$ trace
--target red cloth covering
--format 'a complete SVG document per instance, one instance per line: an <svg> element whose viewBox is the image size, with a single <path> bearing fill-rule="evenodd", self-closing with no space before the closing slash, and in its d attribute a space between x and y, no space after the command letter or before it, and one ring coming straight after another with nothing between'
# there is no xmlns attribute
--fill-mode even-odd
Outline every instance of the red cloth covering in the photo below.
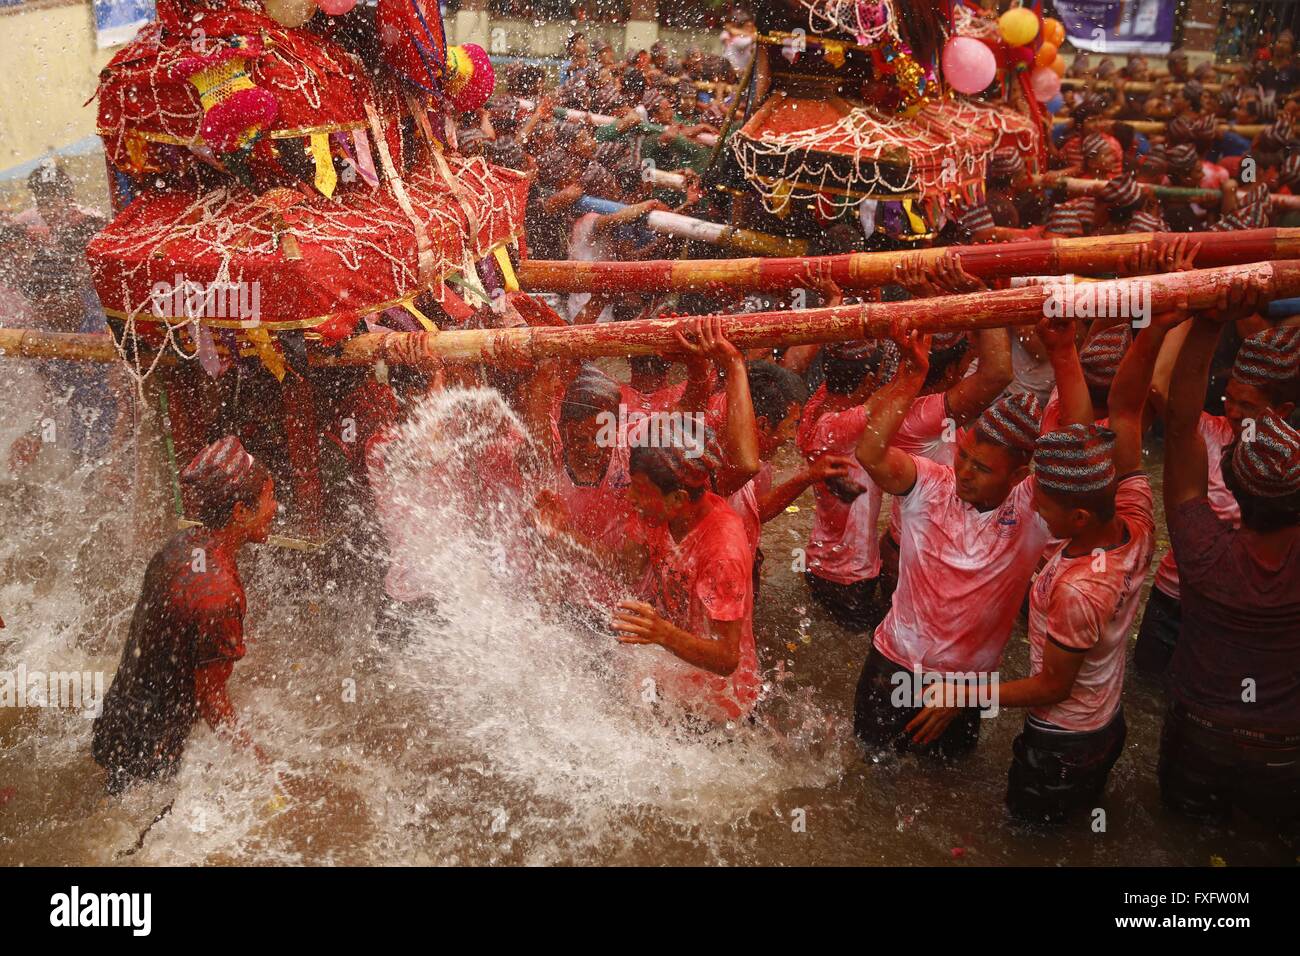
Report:
<svg viewBox="0 0 1300 956"><path fill-rule="evenodd" d="M177 280L207 286L220 280L257 288L259 309L256 323L232 309L208 311L203 324L221 327L261 326L269 330L312 329L329 345L348 336L363 315L424 290L420 283L416 231L389 189L364 187L338 191L332 201L308 188L274 190L259 197L241 188L214 191L202 197L180 192L148 193L134 201L89 245L87 253L96 290L108 315L133 316L137 322L155 322L156 284L177 285ZM417 218L424 223L433 249L435 294L438 278L458 269L467 257L478 262L493 247L521 235L529 181L526 175L483 162L447 156L448 163L479 223L478 235L469 242L470 227L462 207L443 180L426 165L407 174L405 181ZM296 244L300 258L288 257Z"/></svg>
<svg viewBox="0 0 1300 956"><path fill-rule="evenodd" d="M128 150L133 134L189 143L197 140L204 115L197 88L174 68L197 54L190 28L201 29L204 49L215 51L227 40L239 37L260 38L260 52L248 57L249 80L275 97L279 114L270 130L311 130L366 123L365 104L382 102L365 68L358 59L333 42L302 29L288 30L262 14L242 9L204 12L202 20L187 22L179 32L172 32L156 23L146 25L132 42L120 50L100 73L98 127L111 162L117 168L136 169ZM390 117L397 109L391 100L379 112Z"/></svg>

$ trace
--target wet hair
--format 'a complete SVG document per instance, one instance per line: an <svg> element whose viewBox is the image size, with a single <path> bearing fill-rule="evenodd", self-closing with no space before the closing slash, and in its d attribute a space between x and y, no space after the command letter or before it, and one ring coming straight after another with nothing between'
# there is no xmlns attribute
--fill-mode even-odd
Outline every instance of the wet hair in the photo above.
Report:
<svg viewBox="0 0 1300 956"><path fill-rule="evenodd" d="M631 449L629 467L631 474L642 474L665 496L678 491L685 491L691 501L698 501L711 485L711 471L702 457L693 459L687 457L684 449L676 447L646 447L638 446Z"/></svg>
<svg viewBox="0 0 1300 956"><path fill-rule="evenodd" d="M1252 494L1244 489L1236 475L1232 460L1235 449L1235 442L1221 452L1221 470L1225 485L1239 504L1242 525L1257 533L1265 534L1300 524L1300 491L1277 497L1266 497Z"/></svg>
<svg viewBox="0 0 1300 956"><path fill-rule="evenodd" d="M807 387L802 378L791 370L767 360L753 360L746 364L755 419L764 419L770 428L778 427L789 413L791 405L802 405L807 401L808 393Z"/></svg>
<svg viewBox="0 0 1300 956"><path fill-rule="evenodd" d="M590 419L603 412L616 413L621 399L620 386L592 364L585 364L566 390L560 408L560 423Z"/></svg>
<svg viewBox="0 0 1300 956"><path fill-rule="evenodd" d="M879 371L883 361L883 351L878 347L867 347L867 343L854 343L854 347L827 348L823 354L823 364L826 388L829 393L845 395L852 394L869 374Z"/></svg>
<svg viewBox="0 0 1300 956"><path fill-rule="evenodd" d="M637 101L643 96L646 89L645 75L636 69L628 69L623 73L622 92L629 103Z"/></svg>
<svg viewBox="0 0 1300 956"><path fill-rule="evenodd" d="M1112 483L1104 488L1088 492L1074 491L1067 492L1061 490L1044 488L1039 483L1038 491L1065 508L1085 510L1094 516L1099 523L1109 522L1115 515L1115 499L1117 484ZM1012 449L1007 450L1015 454Z"/></svg>
<svg viewBox="0 0 1300 956"><path fill-rule="evenodd" d="M539 66L525 65L510 76L507 87L510 92L515 94L530 93L545 81L545 73Z"/></svg>
<svg viewBox="0 0 1300 956"><path fill-rule="evenodd" d="M970 339L963 335L955 340L951 345L937 349L932 348L930 355L930 364L922 389L931 388L943 378L966 354L969 350L971 345Z"/></svg>

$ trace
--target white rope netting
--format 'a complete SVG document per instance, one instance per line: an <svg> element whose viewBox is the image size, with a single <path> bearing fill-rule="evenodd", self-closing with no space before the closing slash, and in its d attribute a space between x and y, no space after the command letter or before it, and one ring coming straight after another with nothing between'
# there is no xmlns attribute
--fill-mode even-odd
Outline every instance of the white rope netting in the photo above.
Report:
<svg viewBox="0 0 1300 956"><path fill-rule="evenodd" d="M877 3L866 0L800 0L800 5L808 11L809 32L817 34L839 31L854 35L858 43L865 46L873 45L888 37L901 44L901 38L897 30L896 17L892 0L881 0Z"/></svg>
<svg viewBox="0 0 1300 956"><path fill-rule="evenodd" d="M864 197L883 198L908 193L925 195L947 191L962 174L982 177L989 151L988 136L939 124L880 116L865 108L855 108L833 123L785 133L764 132L757 138L739 135L733 139L733 153L747 180L757 188L769 213L781 215L792 200L822 199L841 211L859 203Z"/></svg>
<svg viewBox="0 0 1300 956"><path fill-rule="evenodd" d="M402 297L429 290L441 299L441 280L425 289L415 254L417 228L386 188L359 187L336 193L333 200L317 195L287 207L272 200L272 194L256 196L243 189L220 188L197 197L168 221L137 225L128 235L112 234L97 250L98 256L124 263L120 294L109 309L125 316L124 344L136 340L138 322L162 330L164 341L146 366L128 359L121 344L118 349L137 383L152 373L166 352L188 360L196 358L200 316L190 311L167 322L156 322L154 298L140 293L159 283L174 283L175 266L156 255L169 248L198 249L188 256L193 272L183 278L234 289L261 280L271 262L283 262L285 237L325 258L321 281L342 272L383 278L340 283L345 298L350 287L396 289ZM480 235L471 238L466 213L444 179L428 164L409 173L404 180L411 205L431 238L434 280L469 271L499 243L512 238L523 218L526 192L510 188L518 174L491 166L482 158L445 157L449 168L480 226ZM381 303L339 300L337 310L361 310ZM267 322L311 319L274 313ZM242 328L260 328L260 320L237 323Z"/></svg>

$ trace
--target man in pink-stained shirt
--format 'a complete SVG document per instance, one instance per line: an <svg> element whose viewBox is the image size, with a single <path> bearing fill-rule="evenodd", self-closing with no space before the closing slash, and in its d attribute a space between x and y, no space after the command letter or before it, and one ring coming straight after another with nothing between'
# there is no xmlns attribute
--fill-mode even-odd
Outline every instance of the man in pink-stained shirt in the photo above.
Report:
<svg viewBox="0 0 1300 956"><path fill-rule="evenodd" d="M943 466L892 447L892 438L925 379L930 347L929 336L899 329L896 334L903 357L897 376L867 401L868 426L856 455L876 485L902 499L899 582L890 611L875 632L872 651L863 668L855 698L855 732L867 748L913 749L948 757L971 750L979 738L979 709L971 706L921 708L919 683L926 674L985 673L996 668L1032 575L1050 535L1034 509L1034 485L1027 475L1041 415L1036 398L1026 393L1007 396L994 403L960 439L954 467ZM1043 324L1040 328L1071 416L1086 421L1091 413L1071 328Z"/></svg>

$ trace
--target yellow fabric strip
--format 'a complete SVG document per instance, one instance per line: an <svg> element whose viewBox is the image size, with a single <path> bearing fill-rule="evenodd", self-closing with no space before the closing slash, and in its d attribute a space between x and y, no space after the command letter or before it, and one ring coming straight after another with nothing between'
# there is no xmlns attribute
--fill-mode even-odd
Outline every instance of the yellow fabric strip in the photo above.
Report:
<svg viewBox="0 0 1300 956"><path fill-rule="evenodd" d="M436 325L415 306L413 301L406 300L402 302L403 308L415 318L426 331L434 332L438 331Z"/></svg>
<svg viewBox="0 0 1300 956"><path fill-rule="evenodd" d="M921 234L928 231L924 222L913 210L913 200L909 199L905 199L902 203L902 207L908 219L910 226L914 234Z"/></svg>
<svg viewBox="0 0 1300 956"><path fill-rule="evenodd" d="M328 198L332 198L337 183L337 173L334 167L329 142L329 134L323 133L315 133L310 136L310 144L311 152L315 166L315 187Z"/></svg>
<svg viewBox="0 0 1300 956"><path fill-rule="evenodd" d="M500 269L507 292L517 292L521 290L505 245L499 245L494 248L493 253Z"/></svg>
<svg viewBox="0 0 1300 956"><path fill-rule="evenodd" d="M277 381L282 381L285 374L285 365L283 360L272 344L269 332L264 328L246 328L245 333L246 337L252 345L255 352L265 368L276 377Z"/></svg>

